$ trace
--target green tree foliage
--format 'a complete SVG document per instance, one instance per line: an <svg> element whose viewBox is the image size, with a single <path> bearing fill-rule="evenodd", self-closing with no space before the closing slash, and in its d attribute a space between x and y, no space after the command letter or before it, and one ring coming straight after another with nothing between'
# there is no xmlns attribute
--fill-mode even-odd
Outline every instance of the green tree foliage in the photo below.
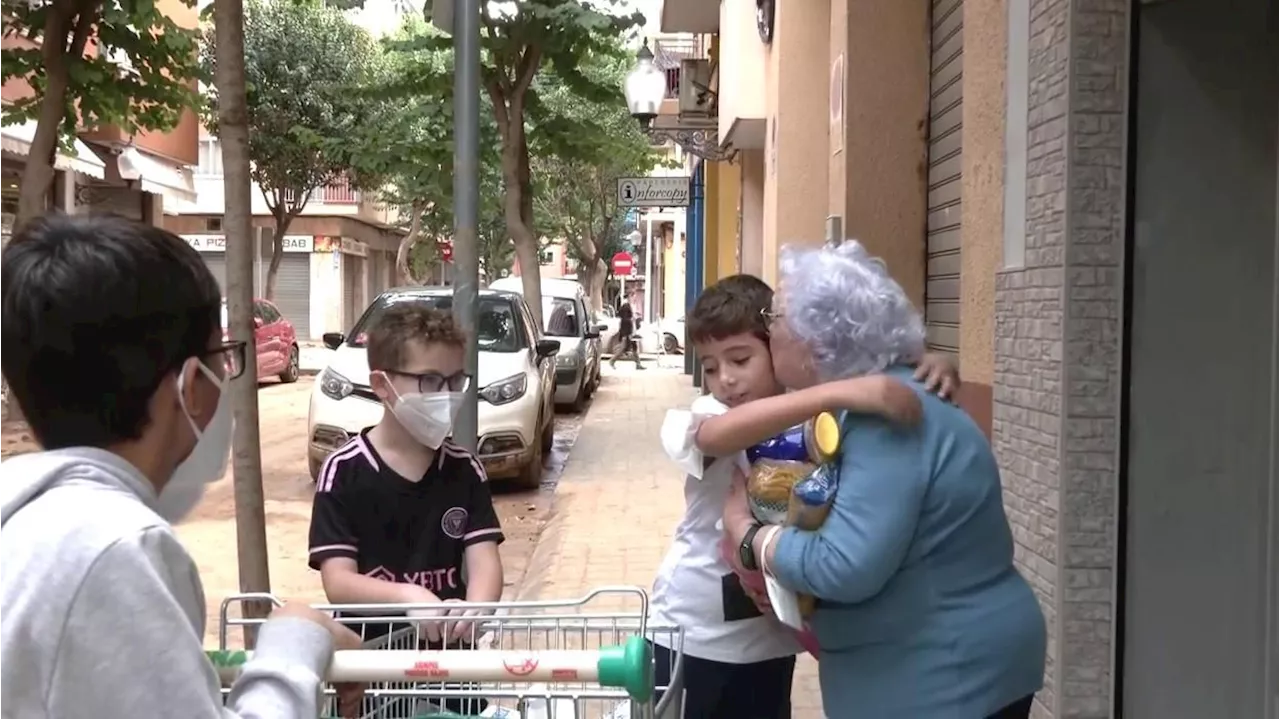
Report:
<svg viewBox="0 0 1280 719"><path fill-rule="evenodd" d="M626 210L617 205L617 180L622 177L647 175L659 162L659 157L622 102L610 97L603 102L586 101L554 71L537 78L535 85L540 102L534 114L533 151L534 198L535 216L539 227L553 236L564 238L569 256L579 264L579 278L589 292L594 311L601 308L609 258L623 247L625 235L633 229L625 224ZM630 67L628 54L619 46L614 53L594 55L576 69L594 85L619 88Z"/></svg>
<svg viewBox="0 0 1280 719"><path fill-rule="evenodd" d="M159 10L154 0L43 0L2 0L5 45L0 54L0 71L4 82L23 77L33 88L34 94L5 106L4 124L38 122L20 188L19 222L41 212L54 175L53 162L57 147L74 137L78 125L89 128L119 126L127 136L142 130L172 130L184 110L200 106L195 80L202 79L197 51L199 31L181 27ZM187 7L194 7L194 0L182 0Z"/></svg>
<svg viewBox="0 0 1280 719"><path fill-rule="evenodd" d="M287 0L250 0L246 5L244 30L251 175L262 191L275 222L274 247L266 284L266 297L274 298L276 277L283 253L283 238L294 219L301 213L313 191L344 178L351 165L351 154L337 150L367 122L370 109L364 91L374 79L377 68L377 46L365 31L351 23L339 9L315 3ZM204 45L203 62L213 68L217 43L209 34ZM214 110L205 121L217 133L217 92L210 99Z"/></svg>
<svg viewBox="0 0 1280 719"><path fill-rule="evenodd" d="M400 209L407 231L398 251L397 264L403 282L415 283L434 275L441 259L438 246L453 236L453 52L444 46L448 39L420 18L408 18L398 32L384 41L376 81L365 94L370 105L369 120L347 137L338 141L351 155L352 174L359 186L378 194L383 201ZM481 252L482 263L491 274L496 269L484 262L487 253L490 262L502 259L501 246L506 239L502 215L497 129L490 112L482 115L480 153L481 185L480 229L482 245L494 245L495 252ZM503 242L491 241L500 235Z"/></svg>
<svg viewBox="0 0 1280 719"><path fill-rule="evenodd" d="M641 12L623 16L624 0L520 0L505 3L486 3L481 15L482 83L500 138L503 211L507 231L514 243L515 255L522 268L537 268L541 234L536 227L530 134L540 99L534 81L542 73L552 72L584 102L625 104L619 85L599 83L599 79L578 70L597 56L617 54L620 39L644 19ZM540 274L535 271L523 271L524 295L540 296ZM537 320L541 321L541 304L531 303Z"/></svg>

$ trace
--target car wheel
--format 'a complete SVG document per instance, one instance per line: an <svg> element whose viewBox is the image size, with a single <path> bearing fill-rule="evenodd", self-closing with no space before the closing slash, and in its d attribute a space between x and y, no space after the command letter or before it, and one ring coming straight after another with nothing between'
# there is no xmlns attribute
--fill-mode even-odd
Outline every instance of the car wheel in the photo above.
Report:
<svg viewBox="0 0 1280 719"><path fill-rule="evenodd" d="M544 456L552 451L554 440L554 430L555 426L554 419L546 422L542 430L540 437L540 443L542 452Z"/></svg>
<svg viewBox="0 0 1280 719"><path fill-rule="evenodd" d="M279 378L284 383L294 383L300 378L300 361L299 348L295 345L290 348L290 350L288 362L284 371L280 373Z"/></svg>
<svg viewBox="0 0 1280 719"><path fill-rule="evenodd" d="M584 409L589 396L589 389L590 380L584 376L580 384L575 397L570 406L570 410L575 413L581 413Z"/></svg>
<svg viewBox="0 0 1280 719"><path fill-rule="evenodd" d="M540 487L543 467L543 441L541 437L535 447L529 462L520 472L516 479L517 486L527 489L536 489Z"/></svg>
<svg viewBox="0 0 1280 719"><path fill-rule="evenodd" d="M322 468L324 460L308 455L308 465L309 471L313 484L318 480L318 476Z"/></svg>
<svg viewBox="0 0 1280 719"><path fill-rule="evenodd" d="M668 333L663 336L663 349L666 354L678 354L680 351L680 347L678 339L672 334Z"/></svg>

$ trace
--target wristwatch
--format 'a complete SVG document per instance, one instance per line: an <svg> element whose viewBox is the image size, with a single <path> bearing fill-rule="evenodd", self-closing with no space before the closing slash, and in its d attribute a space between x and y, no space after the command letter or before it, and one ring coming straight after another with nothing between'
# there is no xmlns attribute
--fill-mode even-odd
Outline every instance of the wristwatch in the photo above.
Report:
<svg viewBox="0 0 1280 719"><path fill-rule="evenodd" d="M745 534L739 548L739 559L744 568L751 571L757 571L760 569L754 549L753 544L758 532L762 529L764 525L758 522L751 525Z"/></svg>

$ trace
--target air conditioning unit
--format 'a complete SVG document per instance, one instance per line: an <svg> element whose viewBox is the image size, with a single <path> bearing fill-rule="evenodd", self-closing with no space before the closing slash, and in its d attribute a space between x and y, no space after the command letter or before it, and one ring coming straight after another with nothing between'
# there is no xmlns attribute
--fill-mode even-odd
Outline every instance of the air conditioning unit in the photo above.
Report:
<svg viewBox="0 0 1280 719"><path fill-rule="evenodd" d="M678 111L681 116L711 117L715 110L715 94L712 90L712 67L709 59L682 59L679 83L679 97Z"/></svg>

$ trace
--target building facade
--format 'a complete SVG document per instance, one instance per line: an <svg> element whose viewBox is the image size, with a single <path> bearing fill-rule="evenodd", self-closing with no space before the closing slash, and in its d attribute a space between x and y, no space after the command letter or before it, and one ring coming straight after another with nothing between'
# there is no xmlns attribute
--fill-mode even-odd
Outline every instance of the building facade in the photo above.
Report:
<svg viewBox="0 0 1280 719"><path fill-rule="evenodd" d="M1270 0L836 0L759 4L742 0L669 0L662 8L663 29L712 34L717 98L716 141L695 175L696 221L690 250L707 281L742 268L775 282L778 246L855 236L884 261L926 316L930 347L956 357L966 381L960 402L989 434L999 459L1018 566L1036 590L1050 627L1046 682L1034 709L1039 717L1276 717L1276 375L1247 372L1246 366L1276 366L1276 3ZM727 237L722 225L736 207L742 230Z"/></svg>

